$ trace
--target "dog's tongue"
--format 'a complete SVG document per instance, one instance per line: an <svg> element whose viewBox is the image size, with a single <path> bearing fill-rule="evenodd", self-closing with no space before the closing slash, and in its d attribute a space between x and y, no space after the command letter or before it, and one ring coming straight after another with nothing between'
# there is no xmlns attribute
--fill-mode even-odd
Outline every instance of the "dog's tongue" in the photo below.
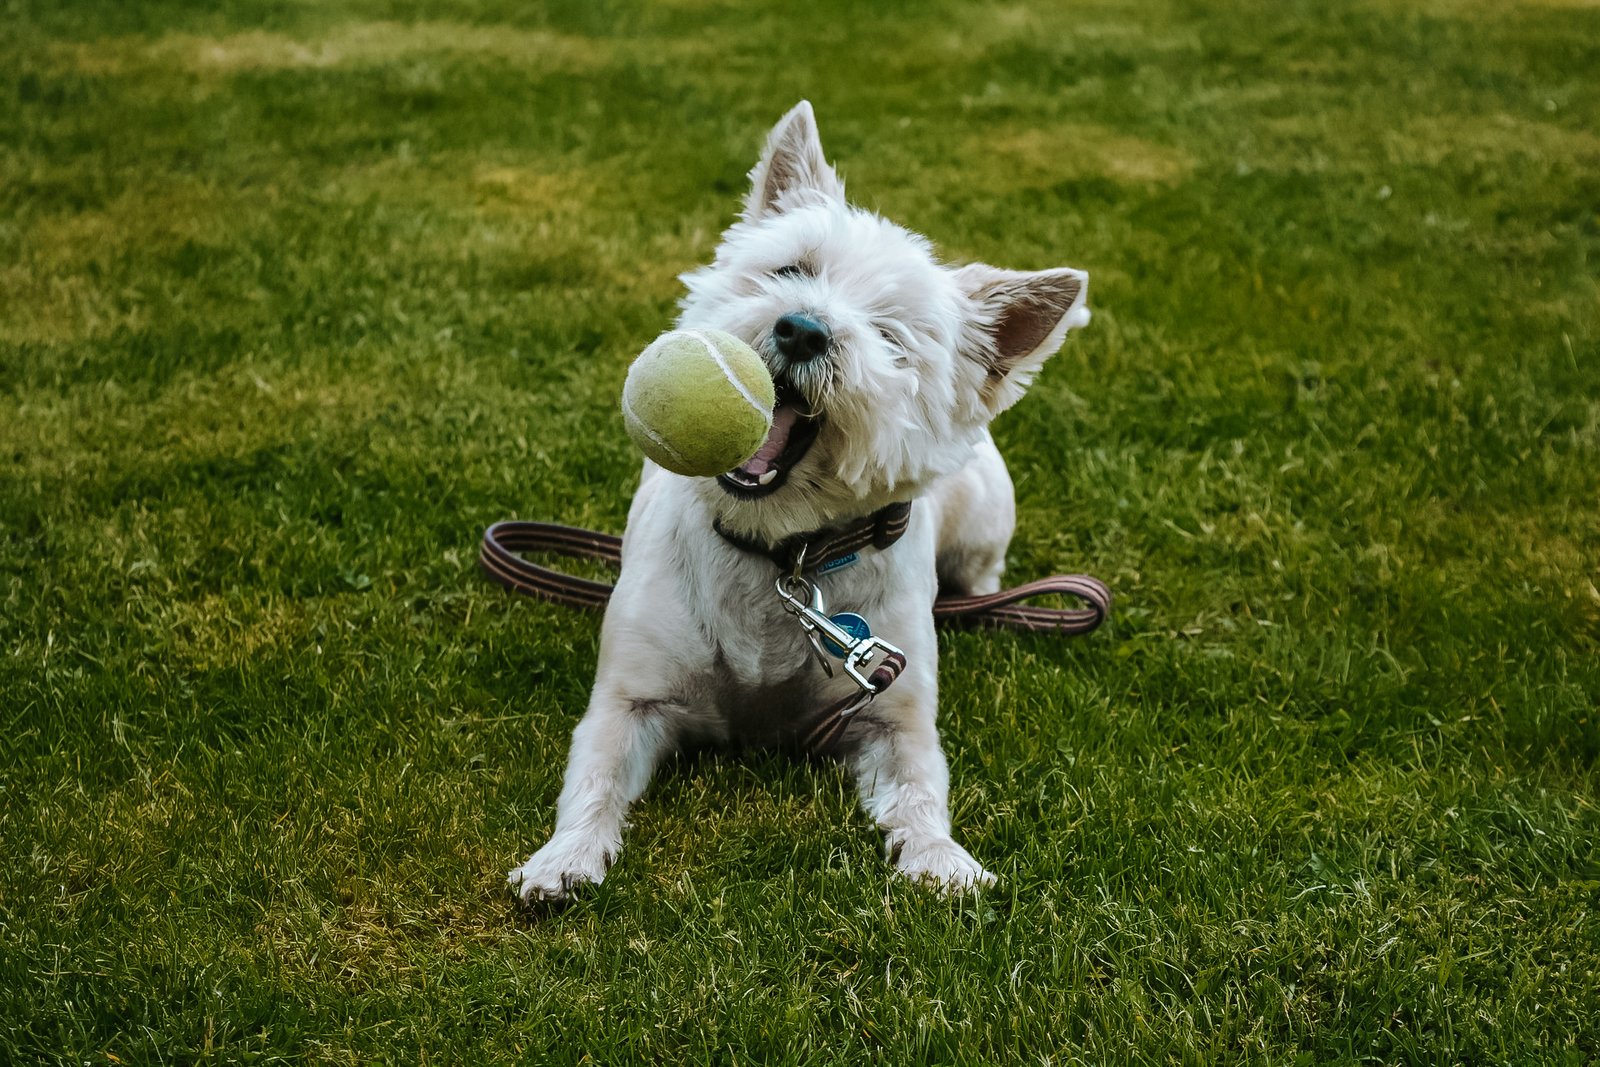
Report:
<svg viewBox="0 0 1600 1067"><path fill-rule="evenodd" d="M774 462L786 447L790 433L798 418L798 410L791 405L782 404L774 409L772 427L765 441L752 458L740 466L739 470L753 478L759 478L773 468Z"/></svg>

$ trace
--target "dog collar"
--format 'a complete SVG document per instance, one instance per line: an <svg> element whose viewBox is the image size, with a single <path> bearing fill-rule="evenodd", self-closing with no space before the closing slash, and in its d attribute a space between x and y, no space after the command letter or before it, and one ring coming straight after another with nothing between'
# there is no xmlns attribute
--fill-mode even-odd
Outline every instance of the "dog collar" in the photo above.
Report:
<svg viewBox="0 0 1600 1067"><path fill-rule="evenodd" d="M841 526L824 528L792 536L770 546L728 531L717 518L713 523L713 530L730 544L744 552L769 558L785 573L794 571L797 560L802 562L801 573L817 573L840 563L867 547L882 550L889 548L903 536L908 527L912 503L907 501L887 506L862 519Z"/></svg>

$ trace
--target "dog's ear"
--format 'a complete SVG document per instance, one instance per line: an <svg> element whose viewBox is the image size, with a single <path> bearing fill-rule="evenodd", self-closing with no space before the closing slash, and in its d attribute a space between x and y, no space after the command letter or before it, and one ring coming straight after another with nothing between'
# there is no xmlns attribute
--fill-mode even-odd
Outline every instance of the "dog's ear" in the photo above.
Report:
<svg viewBox="0 0 1600 1067"><path fill-rule="evenodd" d="M744 219L753 222L782 209L782 202L787 194L808 190L835 199L843 200L843 184L824 156L812 108L808 101L801 101L778 122L769 135L762 157L750 173L752 187L745 206Z"/></svg>
<svg viewBox="0 0 1600 1067"><path fill-rule="evenodd" d="M959 286L975 306L963 346L963 354L977 362L985 372L980 395L992 414L1000 413L1020 399L1046 360L1060 348L1069 330L1086 325L1091 315L1085 304L1088 279L1086 272L1065 268L1031 272L1008 271L982 264L972 264L954 271Z"/></svg>

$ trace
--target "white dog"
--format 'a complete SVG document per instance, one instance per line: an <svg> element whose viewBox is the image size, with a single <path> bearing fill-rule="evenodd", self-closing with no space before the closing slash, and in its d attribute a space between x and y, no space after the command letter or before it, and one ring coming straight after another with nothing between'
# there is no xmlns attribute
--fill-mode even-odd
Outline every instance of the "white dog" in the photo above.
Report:
<svg viewBox="0 0 1600 1067"><path fill-rule="evenodd" d="M745 340L762 355L780 388L771 437L750 462L717 478L685 478L647 464L628 518L620 578L605 615L596 681L586 714L576 728L552 838L508 878L523 900L556 900L602 878L619 851L627 812L664 756L686 740L778 745L794 738L817 709L846 700L858 687L843 671L829 675L796 616L786 611L774 584L801 547L886 516L902 521L904 535L805 575L831 610L847 608L904 651L904 669L893 685L846 719L834 747L855 773L864 809L886 833L886 853L902 875L952 891L992 884L995 879L951 835L947 769L936 732L937 646L931 607L939 590L980 594L997 590L1015 517L1012 484L987 428L991 419L1017 401L1071 328L1087 324L1086 274L1066 268L1020 273L977 264L953 269L937 262L926 239L845 202L842 183L825 159L809 103L801 102L777 124L755 169L742 217L726 231L711 265L687 275L680 328L720 328Z"/></svg>

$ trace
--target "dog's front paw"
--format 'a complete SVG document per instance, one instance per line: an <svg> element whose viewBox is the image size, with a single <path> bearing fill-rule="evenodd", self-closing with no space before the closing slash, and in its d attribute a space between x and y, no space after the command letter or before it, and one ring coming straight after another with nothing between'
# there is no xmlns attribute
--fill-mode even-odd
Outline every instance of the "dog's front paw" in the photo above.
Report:
<svg viewBox="0 0 1600 1067"><path fill-rule="evenodd" d="M582 887L601 883L614 857L614 851L601 843L556 837L533 855L521 866L508 873L508 887L524 903L565 900Z"/></svg>
<svg viewBox="0 0 1600 1067"><path fill-rule="evenodd" d="M891 858L900 874L912 881L927 885L947 894L971 891L995 885L996 877L980 865L964 848L948 837L892 839L889 845Z"/></svg>

